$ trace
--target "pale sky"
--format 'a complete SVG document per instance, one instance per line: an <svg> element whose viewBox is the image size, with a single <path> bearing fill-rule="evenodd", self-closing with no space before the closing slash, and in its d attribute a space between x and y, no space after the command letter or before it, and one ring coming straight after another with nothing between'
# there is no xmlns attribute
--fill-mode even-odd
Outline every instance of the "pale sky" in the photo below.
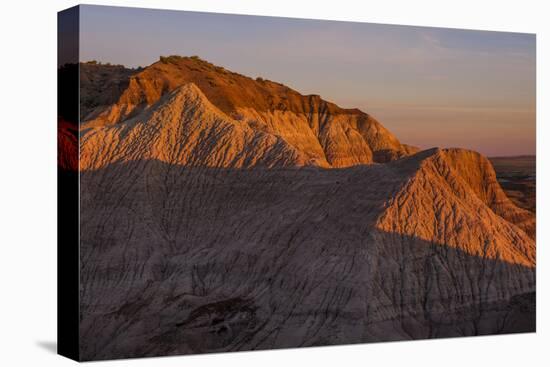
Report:
<svg viewBox="0 0 550 367"><path fill-rule="evenodd" d="M316 94L343 107L356 107L374 116L403 142L421 147L461 147L475 150L489 156L535 154L535 138L536 40L533 34L479 31L266 17L81 5L80 31L80 61L96 60L129 66L146 66L158 60L160 55L195 55L231 70L254 78L258 76L283 83L304 94Z"/></svg>

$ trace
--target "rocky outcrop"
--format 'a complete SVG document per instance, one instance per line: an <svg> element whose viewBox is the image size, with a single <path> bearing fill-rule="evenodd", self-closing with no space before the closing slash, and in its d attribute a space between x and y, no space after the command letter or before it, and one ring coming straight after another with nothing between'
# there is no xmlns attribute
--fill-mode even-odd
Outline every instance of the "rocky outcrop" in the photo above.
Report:
<svg viewBox="0 0 550 367"><path fill-rule="evenodd" d="M307 157L279 137L251 129L247 124L236 121L228 117L209 102L203 94L194 84L190 83L183 86L166 95L156 103L155 108L145 111L131 119L112 125L97 126L93 123L82 125L82 133L80 162L83 170L97 169L116 163L153 159L178 165L235 168L258 166L265 167L288 166L303 166L307 164Z"/></svg>
<svg viewBox="0 0 550 367"><path fill-rule="evenodd" d="M116 103L122 94L129 86L130 77L140 71L140 69L130 69L120 65L103 64L95 62L79 63L79 76L80 92L79 99L80 117L81 121L87 120L87 116L99 113L107 107Z"/></svg>
<svg viewBox="0 0 550 367"><path fill-rule="evenodd" d="M495 259L531 267L535 266L535 242L525 230L525 218L520 216L517 222L514 213L528 214L534 223L534 218L531 213L516 207L509 201L498 185L494 172L487 159L474 152L458 149L443 150L435 149L410 157L398 163L405 172L411 169L416 170L404 187L391 199L387 208L377 223L377 227L388 232L404 234L420 238L429 242L457 248L468 254L490 259Z"/></svg>
<svg viewBox="0 0 550 367"><path fill-rule="evenodd" d="M446 161L451 165L474 192L478 198L484 202L495 213L506 220L515 224L521 228L534 240L536 230L535 215L530 211L517 207L507 196L498 182L494 168L488 159L477 152L469 151L462 149L449 149L445 151Z"/></svg>
<svg viewBox="0 0 550 367"><path fill-rule="evenodd" d="M345 167L358 164L390 161L411 153L411 147L401 144L398 139L371 116L357 109L343 109L314 95L305 96L281 84L259 78L255 80L214 65L198 58L170 56L134 74L127 72L127 81L120 81L120 71L116 83L112 82L111 92L92 108L87 108L83 119L96 126L117 124L152 109L163 96L188 83L196 84L211 103L228 116L249 125L252 129L281 137L313 162L318 162L319 166ZM83 95L94 94L88 91L96 84L85 83ZM85 75L87 79L92 79L89 66ZM118 96L116 102L112 102L114 96Z"/></svg>

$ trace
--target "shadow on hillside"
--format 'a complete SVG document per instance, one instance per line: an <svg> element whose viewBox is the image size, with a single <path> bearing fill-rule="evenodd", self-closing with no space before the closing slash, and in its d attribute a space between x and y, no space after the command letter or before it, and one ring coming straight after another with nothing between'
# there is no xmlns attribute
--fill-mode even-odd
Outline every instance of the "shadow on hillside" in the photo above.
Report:
<svg viewBox="0 0 550 367"><path fill-rule="evenodd" d="M243 170L179 167L156 161L145 161L113 165L101 170L81 173L81 323L83 359L102 359L281 348L512 333L535 331L535 269L487 258L481 249L478 256L465 253L460 249L410 236L380 231L373 226L385 200L401 187L403 179L386 166L361 167L335 171L311 169Z"/></svg>

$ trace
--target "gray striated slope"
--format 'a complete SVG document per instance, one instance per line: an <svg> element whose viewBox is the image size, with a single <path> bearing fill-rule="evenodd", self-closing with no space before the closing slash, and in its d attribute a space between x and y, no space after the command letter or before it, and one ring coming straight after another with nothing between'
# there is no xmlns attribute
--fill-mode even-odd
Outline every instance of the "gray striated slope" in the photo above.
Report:
<svg viewBox="0 0 550 367"><path fill-rule="evenodd" d="M81 235L81 320L82 352L85 359L276 348L465 335L527 330L523 308L516 306L535 287L534 242L520 228L496 215L484 202L471 194L472 189L454 172L442 176L439 161L447 158L445 151L433 150L385 165L360 166L343 170L311 168L243 169L211 167L190 167L152 159L114 163L102 168L81 173L82 202ZM439 209L437 215L426 211L435 205ZM396 227L396 223L410 223L410 227ZM465 236L464 225L473 234Z"/></svg>

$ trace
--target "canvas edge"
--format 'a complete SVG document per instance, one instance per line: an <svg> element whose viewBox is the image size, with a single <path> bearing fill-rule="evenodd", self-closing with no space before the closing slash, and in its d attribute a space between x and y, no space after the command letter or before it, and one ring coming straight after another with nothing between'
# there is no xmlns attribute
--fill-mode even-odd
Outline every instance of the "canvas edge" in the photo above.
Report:
<svg viewBox="0 0 550 367"><path fill-rule="evenodd" d="M80 275L79 270L79 174L78 166L73 170L60 166L60 155L65 154L74 155L69 158L79 162L78 150L67 150L61 139L62 120L78 126L79 120L78 114L79 88L79 43L80 9L78 5L61 11L57 13L58 49L57 78L58 88L57 101L58 138L57 199L57 306L57 353L68 358L80 361L79 319L80 321L79 292ZM67 64L74 64L69 73L60 73L60 67Z"/></svg>

